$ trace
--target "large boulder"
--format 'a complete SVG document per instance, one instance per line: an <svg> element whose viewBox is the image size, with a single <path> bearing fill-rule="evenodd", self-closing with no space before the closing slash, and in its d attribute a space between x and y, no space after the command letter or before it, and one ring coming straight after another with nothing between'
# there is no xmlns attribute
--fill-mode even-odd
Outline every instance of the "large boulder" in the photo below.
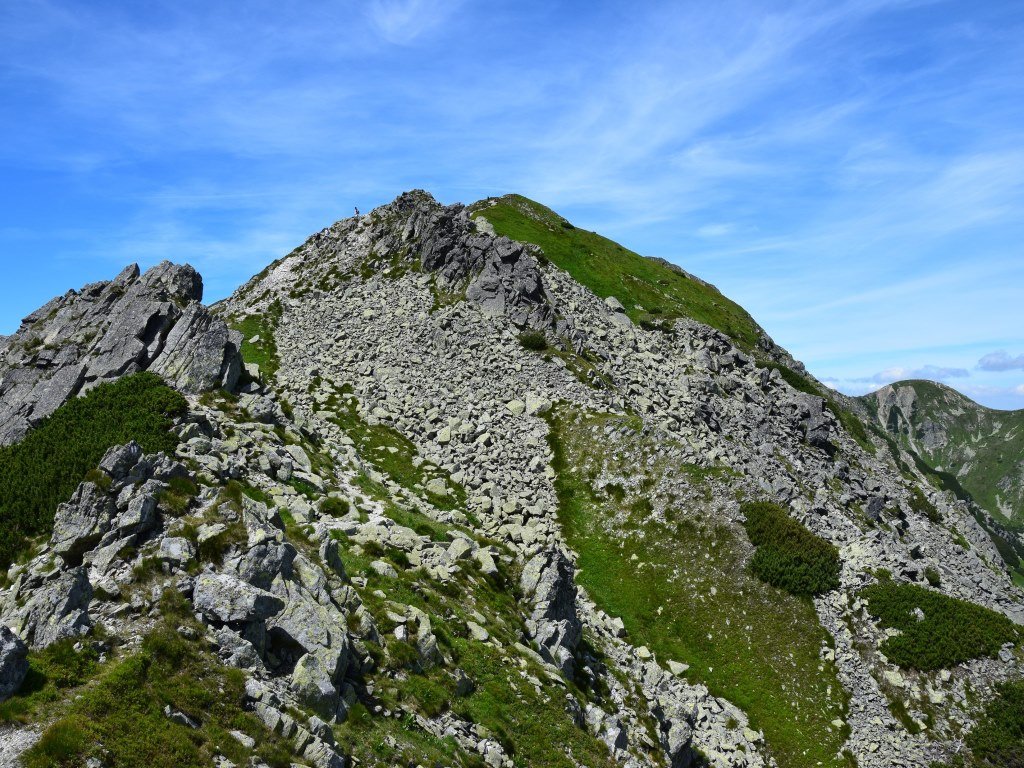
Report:
<svg viewBox="0 0 1024 768"><path fill-rule="evenodd" d="M538 553L525 565L519 582L525 596L531 600L533 607L526 624L530 637L538 644L541 656L560 669L567 676L571 678L575 670L574 654L582 635L582 625L576 610L577 590L574 581L574 565L560 549L553 548Z"/></svg>
<svg viewBox="0 0 1024 768"><path fill-rule="evenodd" d="M308 653L299 659L291 676L291 688L300 701L326 720L333 721L336 717L341 699L334 678L334 665L332 660L323 658L320 654Z"/></svg>
<svg viewBox="0 0 1024 768"><path fill-rule="evenodd" d="M168 334L163 351L149 369L161 375L171 384L183 392L196 393L219 388L233 389L238 380L242 364L239 352L242 340L240 334L229 330L223 321L213 315L198 302L188 306L182 316Z"/></svg>
<svg viewBox="0 0 1024 768"><path fill-rule="evenodd" d="M0 624L0 702L4 701L18 691L28 671L28 647L19 637L6 626Z"/></svg>
<svg viewBox="0 0 1024 768"><path fill-rule="evenodd" d="M99 543L103 536L110 528L111 522L117 511L113 498L90 481L80 484L69 501L60 505L55 514L51 544L54 552L66 562L76 565L81 564L83 555Z"/></svg>
<svg viewBox="0 0 1024 768"><path fill-rule="evenodd" d="M16 606L2 620L13 629L33 648L44 648L60 640L80 636L88 632L92 623L88 611L93 594L93 590L84 567L76 567L66 570L57 570L46 576L38 583L20 588L12 596L16 602L25 597L24 605Z"/></svg>
<svg viewBox="0 0 1024 768"><path fill-rule="evenodd" d="M203 573L196 580L193 596L194 607L209 620L225 624L242 624L255 621L263 621L277 615L284 607L284 601L272 594L228 574L220 573Z"/></svg>

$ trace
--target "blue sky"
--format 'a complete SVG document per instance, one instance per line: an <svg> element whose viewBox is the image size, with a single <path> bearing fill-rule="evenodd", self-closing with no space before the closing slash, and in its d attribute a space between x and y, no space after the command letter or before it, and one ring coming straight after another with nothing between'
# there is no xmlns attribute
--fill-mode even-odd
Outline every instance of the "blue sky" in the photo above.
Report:
<svg viewBox="0 0 1024 768"><path fill-rule="evenodd" d="M12 333L21 317L56 293L114 275L127 262L188 261L204 272L209 300L218 299L322 226L415 187L428 188L441 202L469 201L510 191L526 194L642 253L665 257L717 284L822 379L852 394L907 376L940 378L991 407L1024 407L1024 3L857 0L853 2L441 2L433 0L220 3L5 0L0 10L0 333Z"/></svg>

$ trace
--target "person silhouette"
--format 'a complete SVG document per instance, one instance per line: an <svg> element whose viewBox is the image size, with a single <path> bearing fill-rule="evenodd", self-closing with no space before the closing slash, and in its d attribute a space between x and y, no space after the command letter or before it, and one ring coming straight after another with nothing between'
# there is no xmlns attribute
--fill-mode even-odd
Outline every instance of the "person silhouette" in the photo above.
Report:
<svg viewBox="0 0 1024 768"><path fill-rule="evenodd" d="M359 217L360 215L360 213L358 207L355 207L355 214L354 212L355 217Z"/></svg>

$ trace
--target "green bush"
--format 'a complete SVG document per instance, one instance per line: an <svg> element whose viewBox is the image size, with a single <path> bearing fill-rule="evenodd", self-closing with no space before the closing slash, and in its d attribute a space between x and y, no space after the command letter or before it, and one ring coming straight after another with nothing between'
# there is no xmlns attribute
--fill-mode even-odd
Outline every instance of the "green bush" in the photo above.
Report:
<svg viewBox="0 0 1024 768"><path fill-rule="evenodd" d="M89 471L94 469L110 447L136 440L147 453L159 451L173 452L179 440L171 430L172 418L185 412L187 405L182 395L165 385L160 376L146 372L99 385L83 397L70 400L45 419L18 444L0 447L0 568L6 568L25 546L26 538L50 532L57 506L68 499Z"/></svg>
<svg viewBox="0 0 1024 768"><path fill-rule="evenodd" d="M881 626L899 629L902 633L883 642L881 648L888 658L901 667L923 670L943 669L982 656L994 657L1006 642L1019 642L1020 632L1008 618L999 613L969 602L953 598L917 585L884 580L861 591L861 595L867 601L870 614L876 618ZM923 620L915 609L923 613Z"/></svg>
<svg viewBox="0 0 1024 768"><path fill-rule="evenodd" d="M938 510L927 498L919 488L911 488L909 505L915 512L925 515L931 522L936 523L941 522L941 515Z"/></svg>
<svg viewBox="0 0 1024 768"><path fill-rule="evenodd" d="M1021 768L1024 764L1024 681L1015 681L999 685L997 696L989 702L976 726L967 736L966 743L978 765L1005 768Z"/></svg>
<svg viewBox="0 0 1024 768"><path fill-rule="evenodd" d="M768 502L753 502L742 505L741 510L747 519L744 524L751 542L757 548L750 567L760 579L795 595L817 595L838 588L841 565L838 550L830 543L815 535L794 519L779 505Z"/></svg>
<svg viewBox="0 0 1024 768"><path fill-rule="evenodd" d="M519 335L518 340L523 348L532 351L544 351L549 347L544 333L539 331L529 331Z"/></svg>

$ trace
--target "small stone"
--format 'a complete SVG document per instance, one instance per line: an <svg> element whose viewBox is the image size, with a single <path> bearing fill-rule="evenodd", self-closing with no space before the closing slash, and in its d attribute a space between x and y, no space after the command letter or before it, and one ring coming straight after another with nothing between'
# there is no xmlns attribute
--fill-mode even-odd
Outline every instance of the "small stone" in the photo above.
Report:
<svg viewBox="0 0 1024 768"><path fill-rule="evenodd" d="M467 621L466 624L472 638L477 641L482 642L486 642L491 637L485 628L473 621Z"/></svg>

